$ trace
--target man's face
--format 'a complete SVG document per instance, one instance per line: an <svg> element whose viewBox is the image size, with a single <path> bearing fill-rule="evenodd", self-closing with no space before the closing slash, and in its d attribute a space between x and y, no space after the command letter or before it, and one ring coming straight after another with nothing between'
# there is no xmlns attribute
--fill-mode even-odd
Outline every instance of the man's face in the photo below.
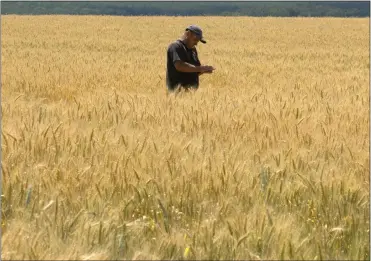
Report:
<svg viewBox="0 0 371 261"><path fill-rule="evenodd" d="M200 40L200 37L196 34L190 31L189 32L189 43L191 47L193 47L197 45Z"/></svg>

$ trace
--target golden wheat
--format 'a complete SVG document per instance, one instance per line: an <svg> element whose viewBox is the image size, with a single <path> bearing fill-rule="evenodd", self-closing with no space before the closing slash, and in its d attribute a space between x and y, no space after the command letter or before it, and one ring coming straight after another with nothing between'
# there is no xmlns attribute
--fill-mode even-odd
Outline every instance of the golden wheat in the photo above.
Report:
<svg viewBox="0 0 371 261"><path fill-rule="evenodd" d="M369 259L369 26L369 19L311 18L146 17L65 16L2 16L2 259L310 259ZM196 23L203 27L208 44L198 46L201 62L217 67L215 74L202 76L200 89L194 93L166 95L165 81L166 49L169 43L179 37L186 25Z"/></svg>

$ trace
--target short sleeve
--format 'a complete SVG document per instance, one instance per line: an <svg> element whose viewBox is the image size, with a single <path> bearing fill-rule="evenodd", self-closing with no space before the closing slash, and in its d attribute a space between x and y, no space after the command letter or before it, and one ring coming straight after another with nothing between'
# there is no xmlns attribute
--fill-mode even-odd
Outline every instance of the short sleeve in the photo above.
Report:
<svg viewBox="0 0 371 261"><path fill-rule="evenodd" d="M171 46L170 44L168 51L169 57L173 63L174 65L176 61L180 61L184 60L183 50L182 47L176 44L172 44Z"/></svg>

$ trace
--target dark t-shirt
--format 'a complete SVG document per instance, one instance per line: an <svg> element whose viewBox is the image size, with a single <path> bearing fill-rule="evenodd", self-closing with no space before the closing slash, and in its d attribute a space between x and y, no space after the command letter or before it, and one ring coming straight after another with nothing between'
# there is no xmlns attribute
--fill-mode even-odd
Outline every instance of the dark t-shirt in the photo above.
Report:
<svg viewBox="0 0 371 261"><path fill-rule="evenodd" d="M180 60L196 66L200 66L201 64L198 58L198 54L196 48L189 49L181 40L177 40L169 45L167 52L167 66L166 81L168 88L172 90L179 85L185 87L193 87L198 88L199 82L199 73L187 73L176 70L175 66L175 62Z"/></svg>

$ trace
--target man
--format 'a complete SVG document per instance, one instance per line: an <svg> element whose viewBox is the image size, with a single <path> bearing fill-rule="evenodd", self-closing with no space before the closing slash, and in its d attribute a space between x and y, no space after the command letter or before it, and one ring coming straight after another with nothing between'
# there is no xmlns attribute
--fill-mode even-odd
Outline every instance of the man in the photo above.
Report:
<svg viewBox="0 0 371 261"><path fill-rule="evenodd" d="M199 41L206 44L206 42L203 36L201 28L195 25L187 27L182 37L169 45L167 52L167 66L166 81L168 90L171 91L182 89L188 90L193 89L198 89L199 85L199 75L206 73L212 73L215 69L211 66L202 66L199 60L197 51L195 47Z"/></svg>

